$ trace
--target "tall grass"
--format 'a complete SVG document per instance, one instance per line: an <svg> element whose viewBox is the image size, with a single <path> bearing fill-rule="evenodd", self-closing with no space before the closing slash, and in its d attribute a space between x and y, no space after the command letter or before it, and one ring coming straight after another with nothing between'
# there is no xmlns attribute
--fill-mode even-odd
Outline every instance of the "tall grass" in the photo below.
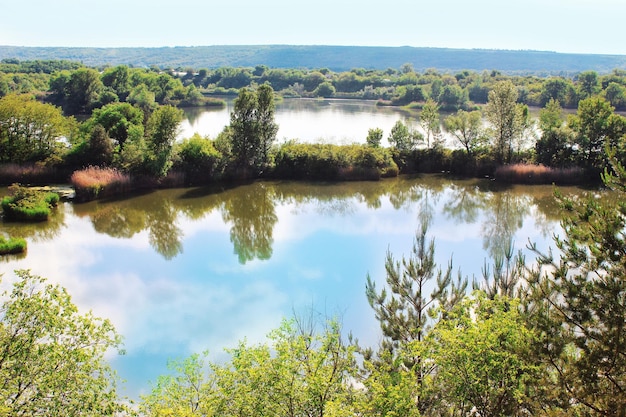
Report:
<svg viewBox="0 0 626 417"><path fill-rule="evenodd" d="M82 170L76 171L71 175L71 182L75 189L77 201L87 201L95 199L99 197L109 196L126 192L131 189L131 180L130 176L112 168L89 167Z"/></svg>
<svg viewBox="0 0 626 417"><path fill-rule="evenodd" d="M543 165L515 164L497 167L494 176L496 180L509 183L526 184L557 184L561 185L572 184L579 184L587 181L584 170L578 167L568 168L557 168L547 167Z"/></svg>

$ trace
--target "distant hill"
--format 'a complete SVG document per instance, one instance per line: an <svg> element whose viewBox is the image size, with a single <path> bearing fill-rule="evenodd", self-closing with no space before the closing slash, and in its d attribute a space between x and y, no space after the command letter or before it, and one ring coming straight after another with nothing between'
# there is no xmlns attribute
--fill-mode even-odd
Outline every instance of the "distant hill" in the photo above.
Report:
<svg viewBox="0 0 626 417"><path fill-rule="evenodd" d="M626 69L626 55L572 54L532 51L400 47L319 46L264 45L260 46L217 46L138 48L92 48L0 46L0 59L15 58L20 60L59 59L79 61L88 66L115 65L124 64L137 67L185 68L248 67L265 65L271 68L328 68L334 71L343 71L355 68L376 69L397 68L406 63L412 64L415 70L421 71L432 68L442 71L470 70L474 71L497 70L505 73L570 74L592 69L600 73L607 73L617 68Z"/></svg>

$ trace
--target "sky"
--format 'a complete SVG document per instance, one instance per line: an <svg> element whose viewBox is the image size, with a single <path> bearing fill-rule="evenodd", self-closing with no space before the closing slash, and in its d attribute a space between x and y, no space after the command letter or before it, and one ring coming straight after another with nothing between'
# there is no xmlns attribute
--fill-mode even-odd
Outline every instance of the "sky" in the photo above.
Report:
<svg viewBox="0 0 626 417"><path fill-rule="evenodd" d="M112 0L87 2L83 0L32 0L26 1L0 0L0 10L4 18L0 27L0 45L21 46L106 47L140 47L277 44L302 45L400 46L524 50L626 55L625 27L626 23L626 1L622 0L370 0L353 1L339 0L302 1L298 0L188 0L179 2L170 0Z"/></svg>

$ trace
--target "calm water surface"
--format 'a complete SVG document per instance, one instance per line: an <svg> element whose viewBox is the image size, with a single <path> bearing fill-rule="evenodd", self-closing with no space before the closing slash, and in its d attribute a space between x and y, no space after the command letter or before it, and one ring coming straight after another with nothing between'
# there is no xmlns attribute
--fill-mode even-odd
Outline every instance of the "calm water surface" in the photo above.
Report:
<svg viewBox="0 0 626 417"><path fill-rule="evenodd" d="M326 99L296 99L286 98L276 104L275 119L279 127L277 138L278 143L290 139L297 139L303 142L321 142L338 144L365 143L369 128L381 128L385 134L381 145L387 146L387 138L393 126L398 120L417 129L418 113L414 111L408 111L395 107L378 107L375 101L361 100ZM230 123L230 113L234 110L233 99L229 97L224 108L190 108L185 110L185 119L182 124L179 138L189 138L195 133L214 138Z"/></svg>
<svg viewBox="0 0 626 417"><path fill-rule="evenodd" d="M444 267L452 256L455 268L470 276L480 276L481 266L510 239L521 249L531 240L544 249L551 245L551 234L559 232L557 206L553 203L551 186L496 188L493 182L477 180L454 181L437 175L370 182L331 184L284 182L260 182L228 188L202 188L162 190L123 199L82 204L63 203L47 223L32 225L0 223L0 231L28 238L28 253L24 258L4 258L0 265L5 284L15 278L13 269L28 269L66 287L80 308L111 319L124 338L126 356L111 356L110 361L126 381L123 392L134 398L149 389L149 382L166 371L166 361L209 349L212 359L219 360L223 347L232 347L245 337L251 343L259 341L284 318L311 308L323 315L340 315L345 327L365 344L376 344L379 330L363 293L368 272L381 286L384 281L384 262L387 249L398 258L410 252L416 230L422 218L430 219L429 235L436 240L437 261Z"/></svg>

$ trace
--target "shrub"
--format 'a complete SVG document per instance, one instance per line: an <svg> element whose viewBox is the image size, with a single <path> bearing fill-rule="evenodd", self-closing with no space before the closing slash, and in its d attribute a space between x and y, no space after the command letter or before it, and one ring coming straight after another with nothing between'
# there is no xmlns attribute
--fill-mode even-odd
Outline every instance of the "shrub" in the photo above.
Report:
<svg viewBox="0 0 626 417"><path fill-rule="evenodd" d="M1 204L6 219L17 221L43 221L47 220L52 208L56 206L59 200L59 195L51 192L43 192L16 185L9 187L10 195L2 199Z"/></svg>
<svg viewBox="0 0 626 417"><path fill-rule="evenodd" d="M74 172L71 177L71 182L75 189L77 201L87 201L95 199L99 197L114 195L128 191L131 187L131 178L126 174L122 173L115 169L110 168L87 167L89 168Z"/></svg>
<svg viewBox="0 0 626 417"><path fill-rule="evenodd" d="M0 234L0 255L15 254L21 253L25 251L27 245L25 239L21 238L14 238Z"/></svg>
<svg viewBox="0 0 626 417"><path fill-rule="evenodd" d="M380 148L374 148L364 145L303 144L294 142L290 142L281 146L276 153L274 174L279 177L300 179L333 180L341 179L345 180L378 179L382 176L388 176L397 175L398 169L388 149Z"/></svg>
<svg viewBox="0 0 626 417"><path fill-rule="evenodd" d="M193 184L206 183L220 173L220 163L222 160L222 154L216 149L211 140L204 138L197 134L185 140L176 147L179 159L175 166L185 173L187 184Z"/></svg>

